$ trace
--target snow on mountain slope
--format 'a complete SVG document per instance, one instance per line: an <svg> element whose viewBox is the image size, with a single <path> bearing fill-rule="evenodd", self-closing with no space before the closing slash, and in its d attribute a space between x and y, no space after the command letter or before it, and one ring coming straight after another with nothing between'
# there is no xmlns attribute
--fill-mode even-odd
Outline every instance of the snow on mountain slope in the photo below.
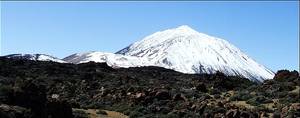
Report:
<svg viewBox="0 0 300 118"><path fill-rule="evenodd" d="M92 51L94 52L81 53L77 53L69 56L63 59L63 60L67 62L76 64L90 62L90 61L99 62L106 62L109 66L114 67L123 67L127 68L130 67L149 66L148 61L141 58L131 56L127 56L118 54L110 53L98 52Z"/></svg>
<svg viewBox="0 0 300 118"><path fill-rule="evenodd" d="M127 47L117 52L117 54L123 54L123 55L140 57L149 60L150 65L153 65L173 69L180 72L187 73L214 73L218 71L222 72L228 75L236 75L245 77L250 79L254 81L260 81L273 78L274 73L256 62L241 51L236 47L231 44L225 40L200 33L187 26L180 26L180 27L163 31L157 32L151 35L146 37L142 40L134 43Z"/></svg>
<svg viewBox="0 0 300 118"><path fill-rule="evenodd" d="M62 63L66 63L66 62L60 59L49 55L43 54L10 54L12 55L7 55L3 57L9 58L20 59L24 59L38 61L50 61Z"/></svg>

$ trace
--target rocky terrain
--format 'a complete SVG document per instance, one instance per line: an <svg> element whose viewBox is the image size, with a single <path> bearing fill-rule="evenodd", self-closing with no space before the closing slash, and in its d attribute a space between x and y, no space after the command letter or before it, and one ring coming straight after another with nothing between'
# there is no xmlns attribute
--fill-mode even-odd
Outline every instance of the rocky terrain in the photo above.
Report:
<svg viewBox="0 0 300 118"><path fill-rule="evenodd" d="M185 74L159 67L143 67L121 68L115 69L110 67L105 63L96 63L92 62L79 64L59 63L47 61L36 61L17 59L0 58L0 118L84 118L105 116L111 114L119 114L125 117L162 118L203 117L210 118L212 117L217 118L221 117L236 118L242 117L247 118L270 117L278 118L283 117L289 117L291 118L300 117L300 99L299 95L300 87L299 73L295 71L281 70L276 73L274 79L269 80L259 83L235 76L226 76L219 72L212 74Z"/></svg>

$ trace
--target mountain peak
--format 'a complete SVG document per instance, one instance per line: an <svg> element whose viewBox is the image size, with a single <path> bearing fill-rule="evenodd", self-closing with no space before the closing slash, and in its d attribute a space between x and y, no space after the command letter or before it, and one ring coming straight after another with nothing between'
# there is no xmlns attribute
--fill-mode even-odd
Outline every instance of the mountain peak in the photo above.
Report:
<svg viewBox="0 0 300 118"><path fill-rule="evenodd" d="M174 29L180 30L184 30L188 31L188 30L192 31L196 31L194 29L187 25L180 25L182 26L178 26L178 27Z"/></svg>
<svg viewBox="0 0 300 118"><path fill-rule="evenodd" d="M164 32L171 33L169 32L176 34L184 35L188 35L199 34L199 32L198 32L189 26L187 25L182 25L180 26L175 28L162 31L160 32Z"/></svg>
<svg viewBox="0 0 300 118"><path fill-rule="evenodd" d="M182 25L176 28L177 29L192 29L190 26L186 25Z"/></svg>

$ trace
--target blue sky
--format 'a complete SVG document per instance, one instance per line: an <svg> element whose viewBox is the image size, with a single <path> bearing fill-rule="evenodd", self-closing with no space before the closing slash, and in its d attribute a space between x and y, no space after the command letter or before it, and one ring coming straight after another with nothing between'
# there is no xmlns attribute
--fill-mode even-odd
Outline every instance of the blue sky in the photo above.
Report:
<svg viewBox="0 0 300 118"><path fill-rule="evenodd" d="M1 55L5 55L13 53L43 53L48 54L62 58L71 54L79 52L96 51L115 52L138 40L157 31L177 27L181 25L188 25L197 31L221 38L225 39L239 48L259 63L264 65L274 71L281 69L299 70L299 2L227 2L222 2L1 2Z"/></svg>

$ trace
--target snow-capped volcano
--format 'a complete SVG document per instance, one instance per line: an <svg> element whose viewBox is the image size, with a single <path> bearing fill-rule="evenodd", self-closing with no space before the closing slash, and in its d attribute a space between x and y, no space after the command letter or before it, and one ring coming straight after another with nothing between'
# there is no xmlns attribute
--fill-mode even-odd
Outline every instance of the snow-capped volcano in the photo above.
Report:
<svg viewBox="0 0 300 118"><path fill-rule="evenodd" d="M90 61L99 62L106 62L109 66L114 67L126 67L124 68L131 67L148 66L147 60L142 59L142 58L131 56L127 56L118 54L110 53L99 52L93 51L94 52L78 53L74 54L67 57L63 59L63 60L67 62L76 64L90 62Z"/></svg>
<svg viewBox="0 0 300 118"><path fill-rule="evenodd" d="M125 48L117 52L117 54L122 54L128 56L134 56L142 58L148 60L150 65L153 65L173 69L180 72L187 73L214 73L218 71L222 72L228 75L233 75L242 76L250 79L254 81L260 81L273 78L274 73L256 62L236 47L231 44L225 40L204 34L198 32L187 26L181 26L174 29L170 29L163 31L157 32L151 35L146 37L140 41L136 42Z"/></svg>
<svg viewBox="0 0 300 118"><path fill-rule="evenodd" d="M55 57L43 54L15 54L4 56L10 58L25 59L43 61L51 61L63 63L85 63L90 61L99 62L106 62L109 66L116 67L124 67L157 66L175 70L180 72L193 74L196 73L206 73L211 74L219 71L229 75L241 76L256 81L261 81L273 78L274 73L256 62L236 47L225 40L204 34L198 32L187 26L180 26L180 27L163 31L160 31L146 37L140 41L136 42L114 54L113 53L95 52L77 53L67 57L62 60Z"/></svg>
<svg viewBox="0 0 300 118"><path fill-rule="evenodd" d="M43 54L9 54L11 55L7 55L3 57L9 58L20 59L24 59L38 61L50 61L62 63L66 63L66 62L60 59L49 55Z"/></svg>

